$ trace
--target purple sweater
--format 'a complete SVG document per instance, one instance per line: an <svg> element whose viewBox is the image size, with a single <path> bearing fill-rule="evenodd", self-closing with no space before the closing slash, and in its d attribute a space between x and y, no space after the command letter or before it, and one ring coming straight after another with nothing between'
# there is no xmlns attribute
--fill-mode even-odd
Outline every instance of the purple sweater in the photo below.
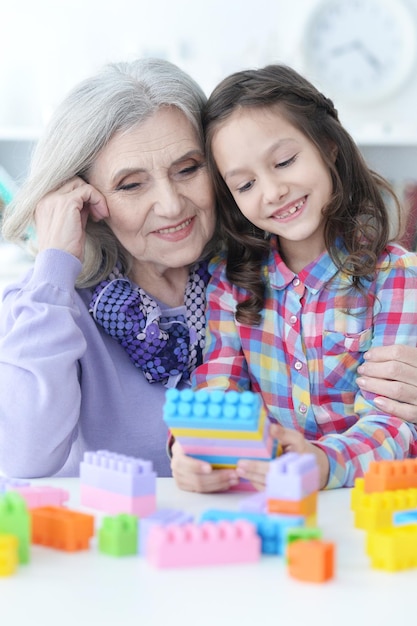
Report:
<svg viewBox="0 0 417 626"><path fill-rule="evenodd" d="M11 285L4 290L0 311L0 472L12 477L77 476L84 451L104 449L152 461L158 476L171 476L169 460L166 453L167 429L162 419L162 408L166 389L159 383L149 384L141 371L134 366L121 346L97 326L88 311L91 294L89 289L76 290L73 285L82 267L78 259L62 251L51 249L38 254L33 267L21 283ZM177 315L185 309L180 307L169 311L164 308L164 314Z"/></svg>

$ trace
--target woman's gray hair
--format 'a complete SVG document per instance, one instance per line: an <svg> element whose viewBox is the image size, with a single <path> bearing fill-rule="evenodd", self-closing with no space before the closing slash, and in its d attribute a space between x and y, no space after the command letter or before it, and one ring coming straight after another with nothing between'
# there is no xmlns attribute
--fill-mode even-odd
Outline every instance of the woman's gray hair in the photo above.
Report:
<svg viewBox="0 0 417 626"><path fill-rule="evenodd" d="M108 64L98 73L82 82L72 90L55 112L33 154L28 178L5 211L2 231L4 238L17 242L23 241L34 224L34 215L37 204L46 194L60 187L75 175L85 177L101 150L117 132L128 130L145 120L163 106L174 106L183 112L196 129L203 148L203 134L201 116L206 97L203 91L191 77L175 65L165 60L148 58L134 61ZM107 276L119 259L127 272L130 266L130 256L115 237L104 221L96 223L89 219L86 229L86 241L83 268L76 285L83 287L95 284Z"/></svg>

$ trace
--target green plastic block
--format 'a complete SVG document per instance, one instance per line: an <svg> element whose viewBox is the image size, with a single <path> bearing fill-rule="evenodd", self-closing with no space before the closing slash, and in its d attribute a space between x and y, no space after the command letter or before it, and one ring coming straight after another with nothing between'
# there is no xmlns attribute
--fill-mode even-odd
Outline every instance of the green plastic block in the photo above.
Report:
<svg viewBox="0 0 417 626"><path fill-rule="evenodd" d="M99 551L105 554L118 557L123 556L134 555L138 553L138 520L137 516L123 513L116 516L108 516L103 518L101 527L98 534L98 545Z"/></svg>

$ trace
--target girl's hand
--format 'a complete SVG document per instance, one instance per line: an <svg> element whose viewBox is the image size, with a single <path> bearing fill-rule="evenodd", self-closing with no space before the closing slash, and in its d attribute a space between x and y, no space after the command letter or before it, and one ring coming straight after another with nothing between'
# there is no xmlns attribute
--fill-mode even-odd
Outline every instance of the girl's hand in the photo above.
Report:
<svg viewBox="0 0 417 626"><path fill-rule="evenodd" d="M374 400L377 407L388 414L393 415L410 422L417 423L417 348L403 345L392 345L394 346L374 347L365 354L365 361L358 369L359 377L356 382L362 390L377 394Z"/></svg>
<svg viewBox="0 0 417 626"><path fill-rule="evenodd" d="M272 424L270 430L272 436L278 440L282 447L284 455L286 452L309 453L313 453L316 457L320 472L320 489L324 488L328 481L330 466L327 456L324 451L305 439L302 434L297 431L285 428L276 424ZM256 461L241 459L237 465L237 475L248 480L259 490L264 490L266 486L266 476L268 472L269 465L269 461Z"/></svg>
<svg viewBox="0 0 417 626"><path fill-rule="evenodd" d="M84 254L85 236L85 227L89 216L96 221L108 217L108 209L104 196L93 187L78 177L74 177L57 190L49 193L40 200L35 211L35 218L38 246L39 251L51 248L61 249L75 256L82 262Z"/></svg>
<svg viewBox="0 0 417 626"><path fill-rule="evenodd" d="M185 455L178 441L175 441L171 449L172 454L171 467L172 473L178 487L186 491L205 493L226 491L233 486L237 485L239 481L238 477L235 471L231 469L213 469L209 463Z"/></svg>

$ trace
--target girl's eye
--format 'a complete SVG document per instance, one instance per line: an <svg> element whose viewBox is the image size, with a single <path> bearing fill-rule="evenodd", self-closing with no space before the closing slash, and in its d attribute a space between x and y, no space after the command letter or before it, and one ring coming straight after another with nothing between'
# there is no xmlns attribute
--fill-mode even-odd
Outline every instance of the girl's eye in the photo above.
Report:
<svg viewBox="0 0 417 626"><path fill-rule="evenodd" d="M295 155L293 156L287 160L279 163L275 166L278 168L283 168L287 167L293 163L296 160L297 156L298 155Z"/></svg>
<svg viewBox="0 0 417 626"><path fill-rule="evenodd" d="M253 185L254 181L250 181L245 184L238 188L237 187L237 192L239 193L243 193L249 190L250 190Z"/></svg>

